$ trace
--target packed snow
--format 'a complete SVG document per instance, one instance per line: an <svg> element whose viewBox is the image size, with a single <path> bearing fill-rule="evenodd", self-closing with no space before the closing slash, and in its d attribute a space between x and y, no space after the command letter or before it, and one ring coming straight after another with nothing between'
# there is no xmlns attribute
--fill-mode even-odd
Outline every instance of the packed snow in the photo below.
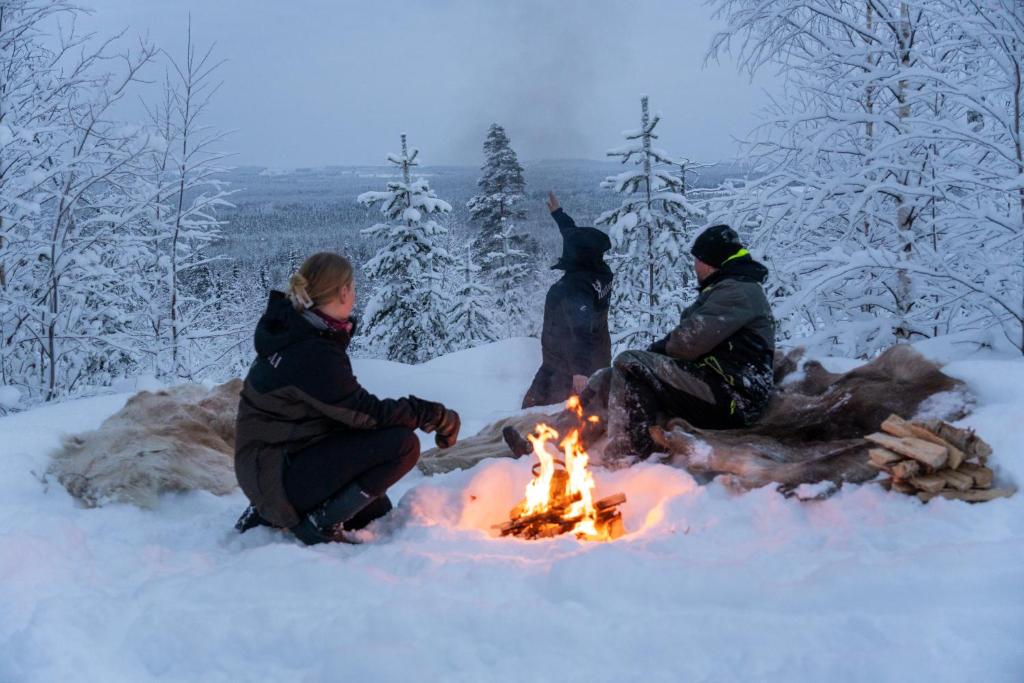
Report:
<svg viewBox="0 0 1024 683"><path fill-rule="evenodd" d="M530 477L530 460L495 459L465 471L427 478L413 473L396 488L397 511L368 530L366 544L304 547L284 533L260 528L241 536L230 528L246 502L241 492L219 498L207 493L165 495L155 510L122 505L85 510L43 472L60 435L93 428L122 405L129 393L54 404L0 419L0 681L261 681L420 680L649 681L718 680L1020 681L1024 672L1024 496L978 505L936 499L928 504L869 485L848 486L827 501L807 502L784 498L770 487L739 495L714 482L701 487L685 472L656 463L597 473L598 495L624 490L627 536L610 543L588 543L569 538L528 541L494 538L487 529L504 519ZM416 366L371 360L355 361L362 382L383 395L415 394L448 403L463 413L466 435L516 409L540 358L536 340L516 339L464 351ZM967 382L979 405L965 421L993 444L996 473L1006 483L1024 476L1024 360L976 357L951 363L946 371Z"/></svg>

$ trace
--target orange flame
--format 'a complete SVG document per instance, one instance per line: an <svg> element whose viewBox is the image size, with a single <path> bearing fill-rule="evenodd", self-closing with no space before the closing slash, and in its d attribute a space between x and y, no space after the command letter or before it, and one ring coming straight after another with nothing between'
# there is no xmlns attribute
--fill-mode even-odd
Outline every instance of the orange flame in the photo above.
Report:
<svg viewBox="0 0 1024 683"><path fill-rule="evenodd" d="M582 443L579 428L572 429L558 444L564 458L566 475L564 491L551 491L555 470L555 457L546 446L559 438L558 432L549 425L541 423L536 426L534 434L527 437L540 464L540 471L527 485L523 513L528 515L547 511L553 507L553 497L559 497L571 501L561 515L564 520L577 520L572 530L577 537L595 540L607 539L607 534L597 527L597 513L594 503L595 482L589 467L589 457ZM567 401L566 408L576 413L581 422L585 420L583 408L577 396L572 396ZM585 419L591 423L599 421L595 415Z"/></svg>

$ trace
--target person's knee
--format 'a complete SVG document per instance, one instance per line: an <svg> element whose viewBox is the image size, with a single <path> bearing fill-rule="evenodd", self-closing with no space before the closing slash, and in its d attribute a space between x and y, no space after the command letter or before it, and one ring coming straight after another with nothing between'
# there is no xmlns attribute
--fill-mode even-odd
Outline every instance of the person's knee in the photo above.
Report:
<svg viewBox="0 0 1024 683"><path fill-rule="evenodd" d="M645 366L645 359L646 351L627 350L617 355L613 361L612 367L621 373L629 374L637 368Z"/></svg>
<svg viewBox="0 0 1024 683"><path fill-rule="evenodd" d="M418 461L420 454L420 441L414 430L406 428L397 428L398 452L398 458L401 462L407 471L412 469Z"/></svg>

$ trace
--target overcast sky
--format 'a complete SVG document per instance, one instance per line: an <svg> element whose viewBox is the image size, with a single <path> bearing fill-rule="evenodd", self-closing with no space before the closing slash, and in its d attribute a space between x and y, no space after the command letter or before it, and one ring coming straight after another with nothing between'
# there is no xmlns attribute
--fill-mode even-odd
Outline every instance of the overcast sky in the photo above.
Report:
<svg viewBox="0 0 1024 683"><path fill-rule="evenodd" d="M364 0L82 0L95 11L88 22L91 29L106 33L127 28L130 34L144 34L177 56L183 53L188 14L192 13L194 39L203 47L215 41L217 55L226 61L219 74L223 83L208 122L235 131L229 139L235 163L285 167L383 163L386 153L397 149L399 132L407 132L426 164L480 164L482 139L490 122L504 124L521 159L602 158L606 150L619 144L621 131L639 126L639 96L648 93L654 110L663 114L660 144L672 154L698 160L731 159L736 153L734 138L744 136L756 122L755 113L766 101L764 81L751 83L730 62L702 67L703 57L717 24L700 0Z"/></svg>

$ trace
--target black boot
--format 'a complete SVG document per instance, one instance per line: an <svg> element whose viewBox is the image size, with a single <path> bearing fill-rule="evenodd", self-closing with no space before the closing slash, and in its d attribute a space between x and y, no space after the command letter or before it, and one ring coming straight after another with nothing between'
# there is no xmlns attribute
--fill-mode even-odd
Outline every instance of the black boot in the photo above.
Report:
<svg viewBox="0 0 1024 683"><path fill-rule="evenodd" d="M345 531L353 531L362 529L369 525L370 523L387 515L393 508L392 503L386 494L376 498L358 513L342 525Z"/></svg>
<svg viewBox="0 0 1024 683"><path fill-rule="evenodd" d="M244 533L249 530L258 526L272 526L269 522L264 519L257 510L255 506L250 504L242 514L236 523L234 528L240 533Z"/></svg>
<svg viewBox="0 0 1024 683"><path fill-rule="evenodd" d="M305 515L301 521L291 528L292 533L307 545L329 542L346 542L343 533L343 525L354 517L371 503L376 497L365 492L357 483L353 482L344 488L317 508Z"/></svg>
<svg viewBox="0 0 1024 683"><path fill-rule="evenodd" d="M503 428L502 433L503 438L510 450L516 458L532 453L533 449L532 444L510 425Z"/></svg>

